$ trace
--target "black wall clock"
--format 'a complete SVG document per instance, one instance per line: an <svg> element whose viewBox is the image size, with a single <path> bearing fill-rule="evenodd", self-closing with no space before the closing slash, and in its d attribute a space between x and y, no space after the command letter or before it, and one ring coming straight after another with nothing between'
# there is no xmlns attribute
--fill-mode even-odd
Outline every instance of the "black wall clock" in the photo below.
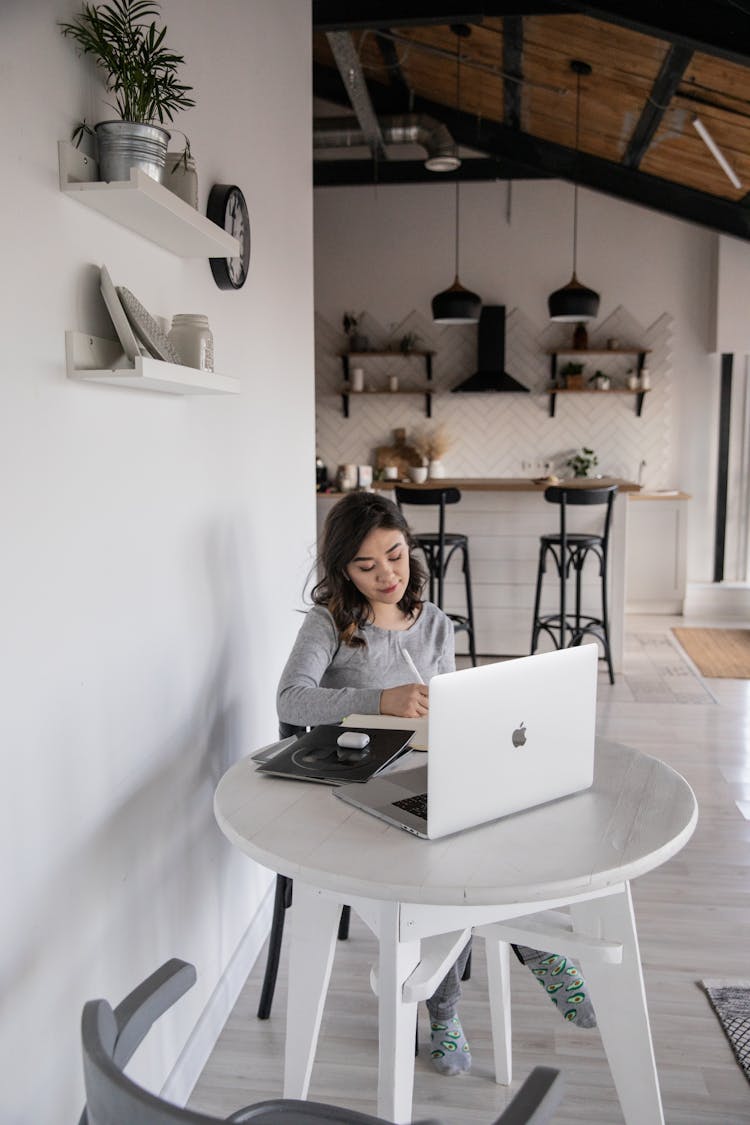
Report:
<svg viewBox="0 0 750 1125"><path fill-rule="evenodd" d="M240 289L246 280L249 265L251 240L249 215L245 198L240 188L234 185L216 184L211 188L207 206L207 217L239 240L240 248L239 257L227 258L213 257L209 259L211 270L217 286L222 289Z"/></svg>

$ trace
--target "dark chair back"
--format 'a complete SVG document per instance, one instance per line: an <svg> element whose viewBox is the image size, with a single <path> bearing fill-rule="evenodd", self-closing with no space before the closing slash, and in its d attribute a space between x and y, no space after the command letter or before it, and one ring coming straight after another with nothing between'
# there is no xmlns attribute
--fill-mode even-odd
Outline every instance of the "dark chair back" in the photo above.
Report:
<svg viewBox="0 0 750 1125"><path fill-rule="evenodd" d="M560 505L560 533L562 537L566 538L566 506L577 506L606 505L606 510L601 538L603 542L603 549L606 554L609 535L613 502L619 486L615 485L600 487L567 487L563 485L556 485L547 487L544 493L545 501Z"/></svg>
<svg viewBox="0 0 750 1125"><path fill-rule="evenodd" d="M437 506L439 510L438 515L438 527L436 533L413 533L413 538L423 548L428 566L429 580L429 596L431 601L436 601L438 606L443 607L444 575L453 550L446 551L446 544L460 540L466 542L466 536L454 536L452 540L446 537L445 523L446 519L445 509L447 505L459 502L461 498L460 490L454 487L432 488L414 488L395 486L395 497L399 510L404 505ZM435 596L435 581L437 581L437 600Z"/></svg>
<svg viewBox="0 0 750 1125"><path fill-rule="evenodd" d="M419 488L397 485L394 491L397 505L406 504L430 505L453 504L459 502L461 498L461 493L459 489L454 487Z"/></svg>
<svg viewBox="0 0 750 1125"><path fill-rule="evenodd" d="M395 490L395 497L397 505L401 510L403 505L437 506L439 510L438 519L438 534L441 546L441 556L444 549L445 537L445 509L447 505L458 503L461 498L461 491L455 487L435 488L411 488L396 485Z"/></svg>

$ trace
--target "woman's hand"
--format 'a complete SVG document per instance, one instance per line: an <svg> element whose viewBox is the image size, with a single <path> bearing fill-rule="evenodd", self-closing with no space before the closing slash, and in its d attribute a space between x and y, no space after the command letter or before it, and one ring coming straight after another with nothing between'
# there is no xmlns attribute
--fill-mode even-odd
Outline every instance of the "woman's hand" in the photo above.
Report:
<svg viewBox="0 0 750 1125"><path fill-rule="evenodd" d="M380 713L405 718L420 718L426 716L428 712L428 686L424 684L407 684L383 690L380 697Z"/></svg>

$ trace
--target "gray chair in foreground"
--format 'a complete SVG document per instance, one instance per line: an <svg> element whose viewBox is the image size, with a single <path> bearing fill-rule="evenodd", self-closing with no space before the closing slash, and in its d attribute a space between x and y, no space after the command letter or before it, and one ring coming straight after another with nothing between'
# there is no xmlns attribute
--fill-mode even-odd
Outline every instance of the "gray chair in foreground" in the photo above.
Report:
<svg viewBox="0 0 750 1125"><path fill-rule="evenodd" d="M312 1122L337 1122L343 1125L388 1125L382 1118L316 1102L279 1099L261 1102L240 1109L224 1120L176 1106L143 1089L124 1074L123 1069L156 1020L176 1002L196 981L196 973L193 965L174 959L167 962L132 992L114 1011L105 999L91 1000L84 1005L81 1030L86 1103L79 1125L219 1125L220 1121L240 1123L253 1121L268 1125L307 1125ZM494 1125L543 1125L560 1102L562 1081L558 1070L537 1066ZM414 1125L440 1125L436 1120L423 1121Z"/></svg>

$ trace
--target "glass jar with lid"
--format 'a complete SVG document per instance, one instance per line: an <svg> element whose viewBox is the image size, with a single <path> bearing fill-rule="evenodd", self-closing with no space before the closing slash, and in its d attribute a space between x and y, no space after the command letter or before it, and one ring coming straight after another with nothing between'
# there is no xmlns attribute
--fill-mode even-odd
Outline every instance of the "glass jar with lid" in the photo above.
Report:
<svg viewBox="0 0 750 1125"><path fill-rule="evenodd" d="M200 370L214 371L214 355L213 338L206 315L200 314L183 314L174 315L168 338L179 354L184 365Z"/></svg>

